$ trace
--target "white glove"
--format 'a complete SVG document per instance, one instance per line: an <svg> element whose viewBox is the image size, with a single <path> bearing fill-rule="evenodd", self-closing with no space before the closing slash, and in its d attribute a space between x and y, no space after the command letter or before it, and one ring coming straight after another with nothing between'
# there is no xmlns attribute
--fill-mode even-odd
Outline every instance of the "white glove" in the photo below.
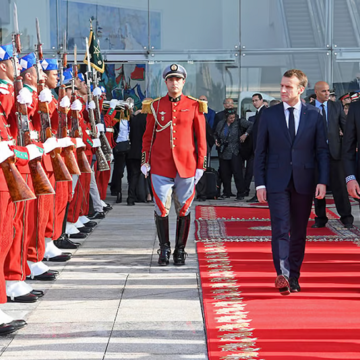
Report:
<svg viewBox="0 0 360 360"><path fill-rule="evenodd" d="M52 100L52 94L50 90L51 89L45 88L40 92L39 97L40 102L46 102L50 103Z"/></svg>
<svg viewBox="0 0 360 360"><path fill-rule="evenodd" d="M93 100L89 102L87 106L88 109L92 109L92 110L96 109L96 106L94 101Z"/></svg>
<svg viewBox="0 0 360 360"><path fill-rule="evenodd" d="M85 143L83 142L82 138L76 138L76 148L79 148L86 147Z"/></svg>
<svg viewBox="0 0 360 360"><path fill-rule="evenodd" d="M39 157L42 157L42 153L40 152L38 147L36 145L32 144L28 145L25 147L28 149L29 155L29 160L32 160Z"/></svg>
<svg viewBox="0 0 360 360"><path fill-rule="evenodd" d="M17 101L21 104L25 104L29 105L32 104L32 95L28 89L26 88L22 88L19 92L18 96L17 97Z"/></svg>
<svg viewBox="0 0 360 360"><path fill-rule="evenodd" d="M93 95L96 96L101 96L102 92L100 87L96 87L93 91Z"/></svg>
<svg viewBox="0 0 360 360"><path fill-rule="evenodd" d="M14 153L9 147L9 146L8 142L5 141L1 141L0 144L0 163L4 162L6 160L14 155Z"/></svg>
<svg viewBox="0 0 360 360"><path fill-rule="evenodd" d="M106 132L105 127L102 123L100 124L101 123L97 124L96 125L98 132L98 133L102 132Z"/></svg>
<svg viewBox="0 0 360 360"><path fill-rule="evenodd" d="M44 150L46 154L59 147L59 145L56 138L54 137L50 137L52 138L48 138L43 144L44 148Z"/></svg>
<svg viewBox="0 0 360 360"><path fill-rule="evenodd" d="M65 108L69 108L70 106L70 100L68 96L64 96L61 100L60 103L60 107Z"/></svg>
<svg viewBox="0 0 360 360"><path fill-rule="evenodd" d="M115 109L116 105L118 104L118 100L116 99L112 99L110 102L109 106L111 107L109 108Z"/></svg>
<svg viewBox="0 0 360 360"><path fill-rule="evenodd" d="M80 111L82 110L82 105L79 99L76 99L71 105L71 110Z"/></svg>
<svg viewBox="0 0 360 360"><path fill-rule="evenodd" d="M147 177L149 172L151 168L149 164L147 163L143 164L141 167L141 172L145 175L143 176Z"/></svg>
<svg viewBox="0 0 360 360"><path fill-rule="evenodd" d="M196 169L195 178L194 176L195 184L195 185L197 184L203 175L204 171L203 169Z"/></svg>
<svg viewBox="0 0 360 360"><path fill-rule="evenodd" d="M99 139L92 139L93 145L92 147L95 148L97 148L101 146L101 143Z"/></svg>

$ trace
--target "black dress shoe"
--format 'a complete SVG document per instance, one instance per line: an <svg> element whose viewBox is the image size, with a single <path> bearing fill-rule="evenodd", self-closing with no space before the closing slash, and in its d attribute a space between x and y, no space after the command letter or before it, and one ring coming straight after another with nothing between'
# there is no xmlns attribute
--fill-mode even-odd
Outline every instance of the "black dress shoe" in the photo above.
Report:
<svg viewBox="0 0 360 360"><path fill-rule="evenodd" d="M1 324L0 327L0 336L5 336L12 333L16 331L17 329L9 323L10 324Z"/></svg>
<svg viewBox="0 0 360 360"><path fill-rule="evenodd" d="M44 292L40 290L32 290L30 293L38 297L39 298L43 297L44 296Z"/></svg>
<svg viewBox="0 0 360 360"><path fill-rule="evenodd" d="M50 270L42 274L34 276L27 276L27 280L31 280L46 281L51 281L56 280L56 278L58 274Z"/></svg>
<svg viewBox="0 0 360 360"><path fill-rule="evenodd" d="M88 234L91 233L93 230L93 228L83 226L83 227L76 228L82 233Z"/></svg>
<svg viewBox="0 0 360 360"><path fill-rule="evenodd" d="M72 255L71 253L62 253L62 254L57 256L44 258L43 261L61 262L65 262L71 259Z"/></svg>
<svg viewBox="0 0 360 360"><path fill-rule="evenodd" d="M85 227L93 228L97 226L98 224L98 223L94 221L90 221L84 224Z"/></svg>
<svg viewBox="0 0 360 360"><path fill-rule="evenodd" d="M96 212L92 215L87 217L92 220L99 219L104 219L105 217L105 213L103 212Z"/></svg>
<svg viewBox="0 0 360 360"><path fill-rule="evenodd" d="M290 285L287 277L283 275L278 275L275 281L275 287L280 290L279 291L281 295L289 295L290 293Z"/></svg>
<svg viewBox="0 0 360 360"><path fill-rule="evenodd" d="M17 330L19 330L27 325L26 321L22 320L14 320L6 324L12 326Z"/></svg>
<svg viewBox="0 0 360 360"><path fill-rule="evenodd" d="M354 228L353 224L344 224L344 228L349 229L350 229Z"/></svg>
<svg viewBox="0 0 360 360"><path fill-rule="evenodd" d="M239 195L239 196L236 197L236 201L239 201L244 200L244 197Z"/></svg>
<svg viewBox="0 0 360 360"><path fill-rule="evenodd" d="M88 234L86 233L79 232L79 233L74 234L70 234L69 237L71 239L84 239L86 238ZM82 245L79 243L72 243L75 244L78 246Z"/></svg>
<svg viewBox="0 0 360 360"><path fill-rule="evenodd" d="M301 291L301 287L300 286L297 278L290 277L289 281L290 287L290 291L293 292L299 292Z"/></svg>
<svg viewBox="0 0 360 360"><path fill-rule="evenodd" d="M316 223L312 225L311 228L323 228L327 225L325 224L318 224Z"/></svg>
<svg viewBox="0 0 360 360"><path fill-rule="evenodd" d="M127 206L134 206L135 205L135 201L131 200L127 200Z"/></svg>
<svg viewBox="0 0 360 360"><path fill-rule="evenodd" d="M106 212L107 212L113 209L113 207L109 205L108 205L104 207L103 206L103 211Z"/></svg>
<svg viewBox="0 0 360 360"><path fill-rule="evenodd" d="M254 196L250 199L249 199L245 202L252 203L258 203L259 202L256 195Z"/></svg>
<svg viewBox="0 0 360 360"><path fill-rule="evenodd" d="M54 241L54 245L60 249L76 249L78 248L80 244L76 243L74 243L67 237L63 237L56 240Z"/></svg>
<svg viewBox="0 0 360 360"><path fill-rule="evenodd" d="M122 194L120 191L117 195L116 203L121 203L122 201Z"/></svg>
<svg viewBox="0 0 360 360"><path fill-rule="evenodd" d="M12 301L11 297L7 296L7 302L11 302L28 303L32 303L36 302L39 298L39 297L33 294L29 293L28 294L20 296L14 297L14 298Z"/></svg>

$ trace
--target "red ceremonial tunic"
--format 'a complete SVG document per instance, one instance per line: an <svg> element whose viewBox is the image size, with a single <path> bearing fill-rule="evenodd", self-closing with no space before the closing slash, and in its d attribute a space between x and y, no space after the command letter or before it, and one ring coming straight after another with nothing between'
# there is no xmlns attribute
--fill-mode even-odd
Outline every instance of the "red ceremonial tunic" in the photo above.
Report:
<svg viewBox="0 0 360 360"><path fill-rule="evenodd" d="M182 95L179 101L175 102L170 100L169 96L167 95L153 102L153 107L157 116L156 130L152 147L150 160L149 156L155 121L153 114L149 113L147 117L147 124L145 132L143 136L143 147L142 164L150 162L151 168L151 173L162 176L171 178L175 178L178 172L180 177L185 178L193 177L197 168L206 170L206 155L207 151L205 117L199 110L199 105L197 100ZM196 153L195 138L197 142L197 149L198 153Z"/></svg>

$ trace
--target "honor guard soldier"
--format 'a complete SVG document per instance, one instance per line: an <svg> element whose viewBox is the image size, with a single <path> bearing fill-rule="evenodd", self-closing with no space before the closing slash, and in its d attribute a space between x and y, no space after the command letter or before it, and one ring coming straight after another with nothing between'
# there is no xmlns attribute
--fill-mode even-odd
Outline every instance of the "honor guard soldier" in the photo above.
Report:
<svg viewBox="0 0 360 360"><path fill-rule="evenodd" d="M155 202L155 220L160 246L158 263L161 267L168 265L171 252L169 237L169 222L168 218L171 202L171 196L173 196L177 215L177 223L175 247L173 255L174 265L184 265L186 256L185 249L190 226L190 207L194 198L196 185L206 168L206 155L207 151L206 136L206 127L204 114L207 109L206 103L191 97L183 95L182 91L187 74L185 68L180 65L173 64L165 68L163 75L168 91L167 95L150 102L143 102L143 112L148 113L146 130L143 137L142 162L141 170L146 177L151 169L151 179Z"/></svg>

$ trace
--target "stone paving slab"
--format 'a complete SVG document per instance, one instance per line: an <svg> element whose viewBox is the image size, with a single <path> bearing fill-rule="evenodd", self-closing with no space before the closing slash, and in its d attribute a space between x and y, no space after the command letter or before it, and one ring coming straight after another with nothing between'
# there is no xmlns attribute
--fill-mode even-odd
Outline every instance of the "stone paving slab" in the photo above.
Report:
<svg viewBox="0 0 360 360"><path fill-rule="evenodd" d="M189 254L186 267L176 267L171 263L168 267L160 268L157 264L157 254L158 244L153 217L153 204L141 204L131 207L121 204L114 204L114 209L101 221L87 239L81 241L82 246L73 252L73 258L67 263L47 263L51 268L60 271L57 281L47 282L28 281L34 288L45 291L45 296L35 304L4 304L1 309L15 318L24 318L29 325L16 333L0 339L1 359L10 360L58 360L163 359L206 359L206 344L198 283L198 270L192 225L187 250ZM170 234L173 248L174 244L176 218L173 211L170 216Z"/></svg>

